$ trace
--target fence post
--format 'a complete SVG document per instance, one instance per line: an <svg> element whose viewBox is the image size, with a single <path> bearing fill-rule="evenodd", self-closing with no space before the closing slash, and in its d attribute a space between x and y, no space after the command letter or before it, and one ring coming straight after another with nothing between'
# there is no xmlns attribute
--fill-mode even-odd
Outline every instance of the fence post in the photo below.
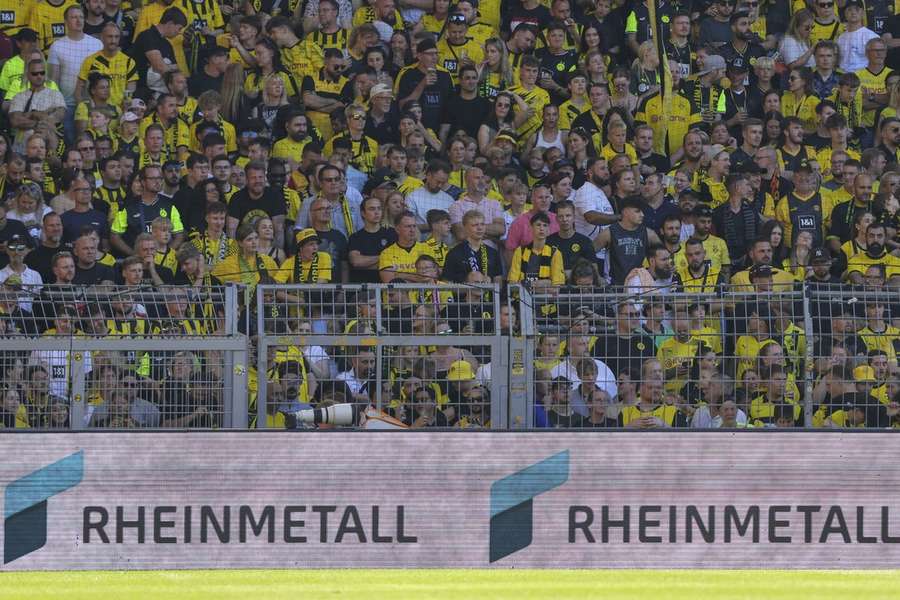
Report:
<svg viewBox="0 0 900 600"><path fill-rule="evenodd" d="M256 289L257 295L257 366L256 429L264 429L267 425L267 380L268 338L265 330L264 315L264 285L258 285Z"/></svg>
<svg viewBox="0 0 900 600"><path fill-rule="evenodd" d="M508 425L510 429L521 429L533 427L533 355L534 319L532 307L532 298L524 286L517 286L519 301L519 313L520 333L510 335L509 340L508 370L509 374L509 402ZM508 302L512 302L513 293Z"/></svg>
<svg viewBox="0 0 900 600"><path fill-rule="evenodd" d="M226 366L229 370L230 376L230 385L226 387L226 392L231 394L226 400L227 411L224 424L225 428L240 429L247 429L249 420L248 409L248 352L245 345L249 338L244 337L245 346L244 350L226 352Z"/></svg>
<svg viewBox="0 0 900 600"><path fill-rule="evenodd" d="M86 391L84 367L84 351L71 349L69 353L71 383L69 417L71 429L83 429L87 426L84 421L87 400Z"/></svg>
<svg viewBox="0 0 900 600"><path fill-rule="evenodd" d="M812 399L815 381L814 332L811 312L810 293L810 288L804 283L802 287L804 322L804 330L806 339L805 364L804 376L805 382L804 405L804 427L808 428L812 427L813 408Z"/></svg>

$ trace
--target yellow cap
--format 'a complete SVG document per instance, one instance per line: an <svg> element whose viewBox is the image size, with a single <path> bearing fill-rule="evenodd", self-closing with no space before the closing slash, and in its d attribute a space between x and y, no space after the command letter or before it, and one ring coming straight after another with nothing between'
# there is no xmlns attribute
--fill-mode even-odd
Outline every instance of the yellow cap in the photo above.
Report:
<svg viewBox="0 0 900 600"><path fill-rule="evenodd" d="M447 377L448 381L459 381L472 380L476 377L470 363L464 360L460 360L452 363L449 369Z"/></svg>
<svg viewBox="0 0 900 600"><path fill-rule="evenodd" d="M875 382L876 380L874 369L871 367L866 365L862 365L855 368L853 371L854 380L857 382Z"/></svg>

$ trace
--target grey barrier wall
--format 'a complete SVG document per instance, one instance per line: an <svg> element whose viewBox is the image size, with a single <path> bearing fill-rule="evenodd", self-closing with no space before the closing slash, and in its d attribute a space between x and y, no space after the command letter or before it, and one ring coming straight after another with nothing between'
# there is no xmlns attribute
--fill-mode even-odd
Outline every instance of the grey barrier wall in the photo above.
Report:
<svg viewBox="0 0 900 600"><path fill-rule="evenodd" d="M896 466L900 437L882 433L756 433L513 433L473 432L339 433L151 433L135 436L113 433L3 436L0 445L4 455L19 457L0 466L4 494L3 569L312 568L398 567L597 568L895 568L900 558L900 472Z"/></svg>

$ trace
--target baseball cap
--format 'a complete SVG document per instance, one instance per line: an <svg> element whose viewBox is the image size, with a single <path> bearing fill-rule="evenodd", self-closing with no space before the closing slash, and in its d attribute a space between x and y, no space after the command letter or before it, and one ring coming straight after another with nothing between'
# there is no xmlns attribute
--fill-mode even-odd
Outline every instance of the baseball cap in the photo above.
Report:
<svg viewBox="0 0 900 600"><path fill-rule="evenodd" d="M22 250L28 247L28 245L24 237L18 234L14 234L7 242L7 249L13 249Z"/></svg>
<svg viewBox="0 0 900 600"><path fill-rule="evenodd" d="M749 269L749 274L751 279L759 277L772 277L772 268L770 265L762 264L760 265L755 265Z"/></svg>
<svg viewBox="0 0 900 600"><path fill-rule="evenodd" d="M719 55L710 55L704 60L705 69L699 72L698 75L704 75L715 70L726 69L726 64L725 59Z"/></svg>
<svg viewBox="0 0 900 600"><path fill-rule="evenodd" d="M504 139L509 141L515 145L518 144L518 137L514 130L508 129L501 129L495 138L495 142L497 140Z"/></svg>
<svg viewBox="0 0 900 600"><path fill-rule="evenodd" d="M847 10L846 9L852 6L853 7L864 9L863 5L860 1L856 0L848 0L844 7L845 12Z"/></svg>
<svg viewBox="0 0 900 600"><path fill-rule="evenodd" d="M147 105L142 99L138 98L133 98L129 105L129 110L134 109L146 109Z"/></svg>
<svg viewBox="0 0 900 600"><path fill-rule="evenodd" d="M448 371L447 378L448 381L466 381L475 379L475 375L471 365L468 361L463 360L459 360L452 363Z"/></svg>
<svg viewBox="0 0 900 600"><path fill-rule="evenodd" d="M795 174L797 172L803 171L811 173L814 172L812 165L809 161L805 160L801 160L794 170Z"/></svg>
<svg viewBox="0 0 900 600"><path fill-rule="evenodd" d="M811 255L810 262L813 263L827 263L831 261L831 256L829 252L826 248L822 247L818 247L813 250Z"/></svg>
<svg viewBox="0 0 900 600"><path fill-rule="evenodd" d="M309 241L319 241L319 237L315 229L311 228L306 228L299 231L295 234L295 240L298 247L304 244Z"/></svg>
<svg viewBox="0 0 900 600"><path fill-rule="evenodd" d="M422 53L437 48L435 41L430 37L421 40L416 47L417 53Z"/></svg>
<svg viewBox="0 0 900 600"><path fill-rule="evenodd" d="M389 169L378 169L366 182L362 191L364 195L368 195L377 189L383 186L389 186L396 187L397 185Z"/></svg>
<svg viewBox="0 0 900 600"><path fill-rule="evenodd" d="M570 167L575 168L575 163L571 160L567 158L562 158L553 163L552 170L556 171L565 167Z"/></svg>
<svg viewBox="0 0 900 600"><path fill-rule="evenodd" d="M380 95L387 95L393 98L393 92L390 86L386 84L380 83L373 86L370 91L370 99Z"/></svg>
<svg viewBox="0 0 900 600"><path fill-rule="evenodd" d="M730 71L737 73L744 73L749 71L749 67L743 58L738 57L733 60L728 64L727 69Z"/></svg>
<svg viewBox="0 0 900 600"><path fill-rule="evenodd" d="M694 208L693 215L697 217L713 217L713 211L707 204L701 203Z"/></svg>
<svg viewBox="0 0 900 600"><path fill-rule="evenodd" d="M140 120L140 116L139 118L134 112L128 111L123 114L121 118L121 122L135 122Z"/></svg>
<svg viewBox="0 0 900 600"><path fill-rule="evenodd" d="M861 365L854 368L853 373L854 380L857 382L876 382L875 372L873 368L867 365Z"/></svg>
<svg viewBox="0 0 900 600"><path fill-rule="evenodd" d="M30 28L24 27L19 30L13 39L17 41L38 42L38 33L34 30Z"/></svg>

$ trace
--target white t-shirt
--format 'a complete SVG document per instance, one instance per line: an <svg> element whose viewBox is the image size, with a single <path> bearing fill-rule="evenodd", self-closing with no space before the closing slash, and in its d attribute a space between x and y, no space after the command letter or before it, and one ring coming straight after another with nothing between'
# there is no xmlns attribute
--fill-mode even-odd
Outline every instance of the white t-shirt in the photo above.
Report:
<svg viewBox="0 0 900 600"><path fill-rule="evenodd" d="M783 39L779 48L782 60L786 65L795 61L801 57L805 52L809 50L809 46L806 44L787 34ZM811 53L804 66L814 68L815 64L814 56Z"/></svg>
<svg viewBox="0 0 900 600"><path fill-rule="evenodd" d="M437 209L449 212L454 200L450 195L445 192L441 191L434 193L429 192L425 187L420 187L410 193L406 198L406 203L409 210L415 213L417 224L421 226L427 225L427 221L426 217L429 210Z"/></svg>
<svg viewBox="0 0 900 600"><path fill-rule="evenodd" d="M613 208L604 191L591 182L586 182L575 192L574 201L576 209L574 226L577 232L594 240L603 227L588 222L584 215L588 212L597 212L610 215L614 214Z"/></svg>
<svg viewBox="0 0 900 600"><path fill-rule="evenodd" d="M855 31L842 33L837 39L837 43L839 47L841 60L839 68L846 72L854 72L867 66L868 62L865 53L865 47L868 41L879 37L875 32L865 27L861 27Z"/></svg>
<svg viewBox="0 0 900 600"><path fill-rule="evenodd" d="M75 105L74 93L79 72L84 61L88 56L102 49L102 43L92 36L84 35L83 39L76 41L71 39L67 36L56 40L50 47L48 63L59 68L59 74L57 83L66 100L67 104L71 106Z"/></svg>

